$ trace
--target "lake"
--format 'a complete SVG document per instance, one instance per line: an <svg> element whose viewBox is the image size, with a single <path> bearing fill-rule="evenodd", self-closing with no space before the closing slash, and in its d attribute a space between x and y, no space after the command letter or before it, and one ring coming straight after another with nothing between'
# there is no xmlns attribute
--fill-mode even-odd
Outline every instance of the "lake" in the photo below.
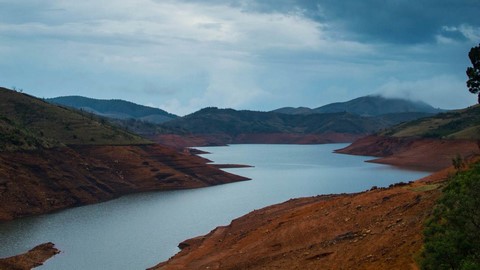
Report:
<svg viewBox="0 0 480 270"><path fill-rule="evenodd" d="M232 145L228 147L202 147L197 149L210 152L205 157L218 163L247 164L255 167L249 168L226 169L227 171L251 178L253 180L199 189L136 194L103 203L75 208L41 216L31 217L0 224L0 257L10 256L23 252L43 242L53 242L63 252L36 269L48 270L79 269L116 269L144 269L167 259L178 252L177 244L186 239L205 234L218 226L229 224L231 220L254 210L293 198L335 193L346 193L364 191L374 186L383 187L401 181L406 182L426 176L428 172L405 170L386 165L366 163L372 157L352 156L332 153L333 150L347 146L344 144L327 144L325 145Z"/></svg>

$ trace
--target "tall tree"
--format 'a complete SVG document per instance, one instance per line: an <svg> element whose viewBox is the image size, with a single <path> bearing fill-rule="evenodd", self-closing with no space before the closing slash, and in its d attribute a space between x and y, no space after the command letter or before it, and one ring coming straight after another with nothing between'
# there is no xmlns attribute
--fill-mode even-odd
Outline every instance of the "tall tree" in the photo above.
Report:
<svg viewBox="0 0 480 270"><path fill-rule="evenodd" d="M480 103L480 43L479 46L473 47L470 51L468 55L473 66L474 67L468 67L466 71L466 73L469 79L467 81L467 88L468 86L470 92L474 94L478 94L478 103Z"/></svg>

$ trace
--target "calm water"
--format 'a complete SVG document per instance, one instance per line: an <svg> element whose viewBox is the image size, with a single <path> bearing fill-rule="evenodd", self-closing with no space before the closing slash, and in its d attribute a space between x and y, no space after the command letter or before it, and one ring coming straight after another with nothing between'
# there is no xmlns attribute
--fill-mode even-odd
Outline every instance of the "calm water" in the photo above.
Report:
<svg viewBox="0 0 480 270"><path fill-rule="evenodd" d="M256 209L293 198L333 193L356 192L368 189L372 186L387 186L394 182L415 180L428 174L424 172L404 170L388 166L362 162L370 158L364 157L333 154L332 151L345 146L345 144L332 144L328 145L233 145L229 147L205 147L200 149L213 153L204 156L219 163L251 164L254 168L228 169L228 171L254 179L249 181L193 190L158 192L128 196L108 202L71 209L52 214L18 220L0 225L0 258L23 252L38 244L50 241L55 243L62 252L38 269L144 269L169 258L177 252L177 244L185 239L204 234L220 225L226 225L233 219Z"/></svg>

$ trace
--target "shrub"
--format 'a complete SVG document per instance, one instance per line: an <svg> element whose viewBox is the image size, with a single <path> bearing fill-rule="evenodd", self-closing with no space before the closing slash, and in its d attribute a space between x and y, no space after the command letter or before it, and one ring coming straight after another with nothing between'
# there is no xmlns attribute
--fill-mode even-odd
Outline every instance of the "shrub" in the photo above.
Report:
<svg viewBox="0 0 480 270"><path fill-rule="evenodd" d="M462 172L458 172L450 178L441 198L438 202L431 217L427 222L424 232L424 250L422 255L421 264L422 269L480 269L480 164L476 164L471 169Z"/></svg>

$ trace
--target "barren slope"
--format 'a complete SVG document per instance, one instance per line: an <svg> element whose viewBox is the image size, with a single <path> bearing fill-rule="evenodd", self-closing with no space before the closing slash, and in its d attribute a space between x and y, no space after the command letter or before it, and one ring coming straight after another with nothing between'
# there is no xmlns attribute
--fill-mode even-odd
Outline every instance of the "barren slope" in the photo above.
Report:
<svg viewBox="0 0 480 270"><path fill-rule="evenodd" d="M343 149L336 150L337 153L372 156L381 157L381 158L370 160L369 162L388 164L403 167L434 171L448 167L452 164L452 160L458 156L467 159L473 156L480 154L480 150L476 140L464 140L442 139L428 138L406 137L392 137L371 135L360 139Z"/></svg>
<svg viewBox="0 0 480 270"><path fill-rule="evenodd" d="M217 228L207 235L188 240L180 244L182 251L167 261L152 268L165 270L170 269L416 269L415 258L422 246L422 226L440 192L440 184L446 177L449 171L443 171L420 181L403 186L398 186L386 189L377 189L357 194L322 196L290 200L284 203L257 210L233 221L230 225Z"/></svg>

